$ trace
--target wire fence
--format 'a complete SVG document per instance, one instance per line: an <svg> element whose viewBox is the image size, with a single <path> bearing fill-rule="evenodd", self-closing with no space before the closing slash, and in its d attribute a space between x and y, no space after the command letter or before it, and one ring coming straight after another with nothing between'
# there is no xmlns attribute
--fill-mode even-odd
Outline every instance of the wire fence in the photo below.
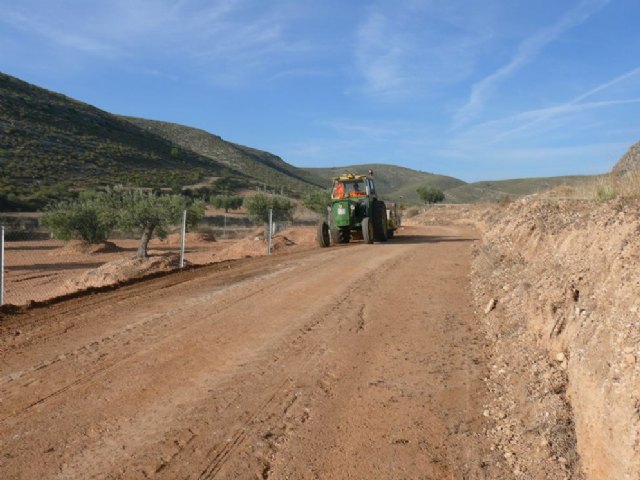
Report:
<svg viewBox="0 0 640 480"><path fill-rule="evenodd" d="M39 214L0 214L0 222L4 235L0 251L0 304L24 305L57 297L88 289L102 287L159 272L241 258L269 254L269 231L274 239L271 243L271 253L279 253L281 247L295 243L285 237L287 229L294 227L307 227L310 231L314 222L306 221L273 223L272 228L252 224L244 214L219 214L206 216L196 225L182 230L182 225L172 226L164 239L155 237L148 243L147 258L136 258L141 237L134 232L114 232L107 241L99 244L89 244L79 241L64 241L54 238L51 233L39 224Z"/></svg>

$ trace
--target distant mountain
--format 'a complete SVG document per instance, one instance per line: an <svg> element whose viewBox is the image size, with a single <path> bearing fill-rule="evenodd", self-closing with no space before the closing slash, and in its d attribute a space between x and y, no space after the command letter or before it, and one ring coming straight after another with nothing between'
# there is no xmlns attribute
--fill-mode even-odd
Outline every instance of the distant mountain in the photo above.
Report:
<svg viewBox="0 0 640 480"><path fill-rule="evenodd" d="M220 137L200 129L166 122L130 117L120 117L146 130L162 137L183 148L225 165L239 171L261 183L271 186L282 186L291 191L302 191L312 187L318 187L323 185L323 180L308 172L288 164L279 157L270 153L225 141Z"/></svg>
<svg viewBox="0 0 640 480"><path fill-rule="evenodd" d="M539 178L533 178L467 183L457 178L418 171L398 166L381 164L365 164L341 167L321 168L309 168L305 170L324 178L327 186L331 184L332 178L346 172L366 174L369 169L373 170L378 192L385 199L402 203L415 204L421 201L416 191L420 186L431 186L439 188L445 193L445 203L463 203L494 202L507 197L514 198L546 191L563 185L576 186L584 182L591 177L585 176L574 176Z"/></svg>
<svg viewBox="0 0 640 480"><path fill-rule="evenodd" d="M464 181L452 177L423 172L393 165L381 164L365 164L340 167L322 168L308 168L304 170L324 179L327 187L331 185L331 179L346 172L357 174L366 174L369 169L373 170L377 189L381 197L390 200L406 203L416 203L420 202L416 189L421 186L433 186L445 191L458 186L465 185Z"/></svg>
<svg viewBox="0 0 640 480"><path fill-rule="evenodd" d="M494 181L483 181L471 183L450 189L445 192L448 202L453 203L471 203L489 201L495 201L507 197L515 198L542 192L547 191L560 186L578 186L594 177L590 176L563 176L559 177L529 178Z"/></svg>
<svg viewBox="0 0 640 480"><path fill-rule="evenodd" d="M613 168L612 173L615 175L622 175L629 172L635 172L640 171L640 141L630 147L628 151L623 155Z"/></svg>

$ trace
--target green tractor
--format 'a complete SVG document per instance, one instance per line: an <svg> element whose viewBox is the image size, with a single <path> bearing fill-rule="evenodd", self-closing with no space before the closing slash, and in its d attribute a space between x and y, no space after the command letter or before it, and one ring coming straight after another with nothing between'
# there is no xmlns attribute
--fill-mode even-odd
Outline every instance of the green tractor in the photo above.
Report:
<svg viewBox="0 0 640 480"><path fill-rule="evenodd" d="M331 244L346 244L352 239L363 239L365 243L383 242L392 237L395 230L398 226L397 218L393 215L389 216L385 203L378 199L371 170L368 175L357 175L346 173L333 179L333 187L331 197L331 205L328 209L328 219L318 226L317 238L318 244L322 247L327 247Z"/></svg>

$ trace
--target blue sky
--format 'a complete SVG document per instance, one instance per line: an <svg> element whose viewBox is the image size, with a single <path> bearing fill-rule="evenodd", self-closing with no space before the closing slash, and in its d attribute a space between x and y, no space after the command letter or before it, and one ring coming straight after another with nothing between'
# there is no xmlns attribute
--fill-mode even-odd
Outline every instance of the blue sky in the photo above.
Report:
<svg viewBox="0 0 640 480"><path fill-rule="evenodd" d="M78 99L111 112L180 123L201 128L235 142L271 151L297 167L334 166L369 162L388 163L458 177L467 181L607 172L631 144L640 140L640 2L636 0L398 0L394 1L282 0L0 0L0 71Z"/></svg>

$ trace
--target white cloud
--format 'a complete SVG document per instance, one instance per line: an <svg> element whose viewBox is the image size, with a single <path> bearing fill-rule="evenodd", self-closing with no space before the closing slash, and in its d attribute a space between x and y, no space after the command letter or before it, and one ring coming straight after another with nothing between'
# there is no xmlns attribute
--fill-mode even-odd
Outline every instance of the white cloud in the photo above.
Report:
<svg viewBox="0 0 640 480"><path fill-rule="evenodd" d="M354 55L356 69L364 82L362 91L372 96L392 99L431 96L436 91L462 79L469 73L476 56L476 50L492 37L491 20L480 26L476 21L476 16L485 18L484 7L476 5L478 15L469 15L467 5L436 4L431 2L411 2L391 5L378 5L368 10L356 28Z"/></svg>
<svg viewBox="0 0 640 480"><path fill-rule="evenodd" d="M565 127L567 122L571 121L574 128L579 126L580 121L569 115L593 110L640 103L640 98L636 97L616 99L606 98L598 101L584 102L588 99L626 81L640 78L640 66L596 86L568 101L554 106L520 112L502 119L481 123L467 130L466 136L472 135L489 139L492 144L507 138L525 134L531 136L539 134L534 128L545 130ZM637 95L640 94L640 86L636 81L629 90Z"/></svg>
<svg viewBox="0 0 640 480"><path fill-rule="evenodd" d="M357 31L357 39L356 60L365 78L367 90L375 94L385 94L398 91L404 88L409 80L405 63L409 57L410 44L397 33L391 32L386 16L378 12L371 12Z"/></svg>
<svg viewBox="0 0 640 480"><path fill-rule="evenodd" d="M298 55L308 46L287 36L286 28L295 18L296 10L283 7L282 2L264 3L257 0L225 0L214 2L195 0L116 0L88 5L80 0L66 0L59 5L39 0L25 0L0 9L0 22L20 30L35 39L43 39L65 56L84 56L84 60L126 58L131 63L139 63L142 69L146 62L163 58L166 65L189 62L207 77L222 78L226 75L236 80L249 76L259 68L278 64L282 59Z"/></svg>
<svg viewBox="0 0 640 480"><path fill-rule="evenodd" d="M61 26L52 25L37 17L26 15L16 11L5 10L0 10L0 22L7 24L18 30L38 35L58 45L91 54L105 55L111 57L122 53L119 49L108 43L94 37L70 31Z"/></svg>
<svg viewBox="0 0 640 480"><path fill-rule="evenodd" d="M512 76L520 69L534 60L546 46L559 38L562 34L583 23L608 4L612 0L582 0L579 4L564 15L555 23L539 31L532 36L524 40L518 47L515 55L510 61L472 86L470 96L467 102L456 114L455 121L456 125L464 124L477 116L490 96L494 93L500 84Z"/></svg>

